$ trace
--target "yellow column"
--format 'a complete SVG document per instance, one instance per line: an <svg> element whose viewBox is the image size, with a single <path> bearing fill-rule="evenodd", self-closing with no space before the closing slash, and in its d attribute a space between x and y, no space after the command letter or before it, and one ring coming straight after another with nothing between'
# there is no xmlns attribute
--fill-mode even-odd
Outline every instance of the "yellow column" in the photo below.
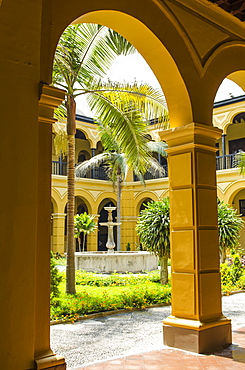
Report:
<svg viewBox="0 0 245 370"><path fill-rule="evenodd" d="M51 215L53 222L53 226L52 245L52 250L54 253L58 252L62 254L66 253L65 252L65 243L64 239L65 231L65 220L66 214L64 213L54 213Z"/></svg>
<svg viewBox="0 0 245 370"><path fill-rule="evenodd" d="M37 217L36 268L35 303L35 331L34 356L37 370L41 369L58 370L65 370L66 367L64 358L54 354L50 348L50 255L50 228L51 178L51 171L52 125L55 121L53 118L53 109L60 105L64 97L64 92L56 88L45 85L42 88L39 104L38 149L38 173L37 190L38 198Z"/></svg>
<svg viewBox="0 0 245 370"><path fill-rule="evenodd" d="M98 249L98 227L97 227L94 232L90 233L87 237L87 251L97 251ZM94 220L97 226L98 226L98 222L99 216L97 213L96 215L92 215L94 216Z"/></svg>
<svg viewBox="0 0 245 370"><path fill-rule="evenodd" d="M169 147L168 151L170 199L171 234L172 287L172 315L164 321L164 343L170 346L200 353L209 352L216 348L228 346L231 342L231 321L222 315L221 300L217 219L217 196L216 187L215 142L222 133L219 129L195 123L161 133L161 138L167 141Z"/></svg>
<svg viewBox="0 0 245 370"><path fill-rule="evenodd" d="M136 209L134 199L134 193L132 189L130 189L124 188L122 193L121 208L121 250L125 252L127 243L131 243L130 244L131 251L135 249L136 238L135 225L135 215Z"/></svg>

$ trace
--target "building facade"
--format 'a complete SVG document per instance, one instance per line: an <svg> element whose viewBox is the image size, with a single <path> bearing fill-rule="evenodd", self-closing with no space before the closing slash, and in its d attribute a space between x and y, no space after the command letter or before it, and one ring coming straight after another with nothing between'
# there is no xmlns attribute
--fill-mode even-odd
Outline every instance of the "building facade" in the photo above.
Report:
<svg viewBox="0 0 245 370"><path fill-rule="evenodd" d="M223 101L214 104L213 119L213 124L222 130L222 136L216 143L217 150L216 155L217 197L237 209L237 213L242 215L245 221L245 178L239 174L235 161L235 155L240 150L245 151L245 95ZM76 178L76 212L81 213L85 211L94 216L97 223L98 229L87 237L86 250L91 251L106 250L107 231L105 227L101 227L98 223L106 221L107 214L103 212L103 207L110 202L116 205L116 194L112 184L109 180L103 167L99 167L87 174L85 178ZM121 231L122 250L126 250L126 246L129 242L131 250L135 250L140 246L135 230L135 224L141 208L144 203L150 200L159 200L169 195L169 188L167 168L167 164L164 164L165 174L163 178L152 178L148 173L144 185L140 182L130 173L123 187L122 196L122 222ZM52 223L52 251L64 254L66 250L66 207L67 197L66 160L56 156L53 148L52 173L52 213L51 217ZM102 152L103 148L94 121L90 118L77 115L76 152L76 163L80 163ZM159 130L156 126L152 126L150 132L151 140L160 141ZM241 247L245 251L245 228L243 228L240 239ZM168 161L158 158L163 164ZM62 129L65 129L65 124L61 124Z"/></svg>

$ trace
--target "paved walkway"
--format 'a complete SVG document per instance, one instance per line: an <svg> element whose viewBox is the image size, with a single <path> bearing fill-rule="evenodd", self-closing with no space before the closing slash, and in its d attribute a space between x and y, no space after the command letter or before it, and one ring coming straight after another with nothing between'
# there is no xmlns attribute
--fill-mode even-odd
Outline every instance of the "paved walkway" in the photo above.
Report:
<svg viewBox="0 0 245 370"><path fill-rule="evenodd" d="M137 311L94 319L77 322L73 324L59 324L51 327L51 348L59 354L66 358L68 369L109 370L144 370L175 369L245 369L245 293L240 293L227 297L223 297L223 313L232 319L233 337L233 345L221 352L208 356L195 354L162 346L162 320L170 314L171 307L159 307L141 311Z"/></svg>

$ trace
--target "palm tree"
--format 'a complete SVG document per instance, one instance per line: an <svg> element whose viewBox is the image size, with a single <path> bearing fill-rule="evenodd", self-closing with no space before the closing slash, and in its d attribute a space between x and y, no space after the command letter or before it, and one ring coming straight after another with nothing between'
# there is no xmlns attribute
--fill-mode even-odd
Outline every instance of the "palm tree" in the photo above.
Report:
<svg viewBox="0 0 245 370"><path fill-rule="evenodd" d="M75 294L75 267L74 254L75 250L74 239L75 177L74 173L75 159L75 137L76 127L75 123L76 97L80 95L86 95L88 103L97 116L101 118L112 130L112 134L128 157L129 162L133 163L140 152L147 152L145 142L139 134L136 127L132 125L130 119L118 120L118 107L120 103L119 96L124 95L124 102L129 95L128 101L134 101L152 117L153 108L158 117L165 117L166 110L163 104L162 94L154 91L146 85L115 84L110 81L106 82L102 81L117 55L133 53L135 49L131 44L116 32L106 27L94 24L78 24L67 27L59 41L54 58L53 77L53 83L66 91L65 107L67 119L68 159L67 191L68 195L67 212L67 237L68 241L67 250L66 293ZM130 108L125 116L132 114Z"/></svg>
<svg viewBox="0 0 245 370"><path fill-rule="evenodd" d="M92 232L96 229L96 224L93 216L89 215L85 212L84 213L75 215L74 218L74 222L75 238L78 238L79 248L80 253L81 251L81 241L80 234L83 233L83 245L82 250L84 253L85 247L86 235L90 234Z"/></svg>
<svg viewBox="0 0 245 370"><path fill-rule="evenodd" d="M99 123L99 129L102 143L106 151L93 157L90 159L76 166L75 172L78 177L83 177L91 170L103 164L107 164L107 172L109 177L117 191L117 221L119 224L117 228L117 248L120 252L121 248L121 202L123 182L126 180L127 174L129 169L134 171L134 172L144 184L144 174L147 170L155 176L156 174L160 176L164 176L164 170L157 160L152 157L152 152L157 152L163 156L167 155L165 151L167 144L162 142L154 142L150 141L146 142L147 152L147 156L143 158L145 161L144 168L141 166L137 167L139 162L140 163L144 162L141 159L132 165L125 153L123 153L120 147L111 134L111 130L107 127L104 127L102 123ZM140 115L143 120L142 113L134 111L134 118L138 121Z"/></svg>
<svg viewBox="0 0 245 370"><path fill-rule="evenodd" d="M75 250L74 237L74 219L75 197L75 177L74 173L75 159L75 136L76 128L75 119L76 105L75 98L83 92L89 92L88 87L93 79L105 76L117 55L130 53L135 51L131 44L115 32L103 26L92 24L80 24L69 26L64 32L59 41L54 58L53 77L53 83L66 90L66 95L65 106L67 119L68 159L67 192L68 192L67 213L67 234L68 238L67 255L66 282L66 292L70 294L75 294L75 267L74 254ZM77 86L81 87L83 90L78 90Z"/></svg>

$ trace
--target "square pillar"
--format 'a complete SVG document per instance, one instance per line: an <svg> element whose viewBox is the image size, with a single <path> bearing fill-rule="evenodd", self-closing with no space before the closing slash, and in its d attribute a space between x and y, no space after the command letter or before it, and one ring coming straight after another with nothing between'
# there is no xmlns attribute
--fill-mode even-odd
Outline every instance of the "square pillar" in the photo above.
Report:
<svg viewBox="0 0 245 370"><path fill-rule="evenodd" d="M126 246L129 242L131 250L134 250L135 245L136 241L136 233L135 228L136 222L135 213L135 209L134 192L125 187L123 190L122 194L121 207L121 250L124 251L126 250Z"/></svg>
<svg viewBox="0 0 245 370"><path fill-rule="evenodd" d="M222 315L221 298L221 288L219 262L219 253L217 211L216 170L215 142L221 134L221 130L216 128L196 123L191 124L161 133L161 137L169 144L168 155L169 175L171 249L172 273L172 315L165 320L163 327L165 344L174 347L199 353L209 352L215 349L231 345L231 321Z"/></svg>
<svg viewBox="0 0 245 370"><path fill-rule="evenodd" d="M65 243L64 239L65 229L65 221L66 213L52 213L53 229L52 250L54 253L58 252L62 254L62 256L65 252Z"/></svg>
<svg viewBox="0 0 245 370"><path fill-rule="evenodd" d="M96 214L91 216L95 217L94 218L95 224L96 222L97 227L93 232L87 235L87 251L98 251L98 222L99 216L100 215Z"/></svg>
<svg viewBox="0 0 245 370"><path fill-rule="evenodd" d="M51 187L52 135L52 125L55 121L53 114L54 109L59 106L64 98L64 92L56 88L47 85L43 85L39 102L38 131L38 168L37 191L38 196L37 213L37 227L36 256L35 275L36 279L35 288L35 337L34 348L35 370L43 369L56 370L65 370L66 366L64 358L53 353L50 347L50 219Z"/></svg>

